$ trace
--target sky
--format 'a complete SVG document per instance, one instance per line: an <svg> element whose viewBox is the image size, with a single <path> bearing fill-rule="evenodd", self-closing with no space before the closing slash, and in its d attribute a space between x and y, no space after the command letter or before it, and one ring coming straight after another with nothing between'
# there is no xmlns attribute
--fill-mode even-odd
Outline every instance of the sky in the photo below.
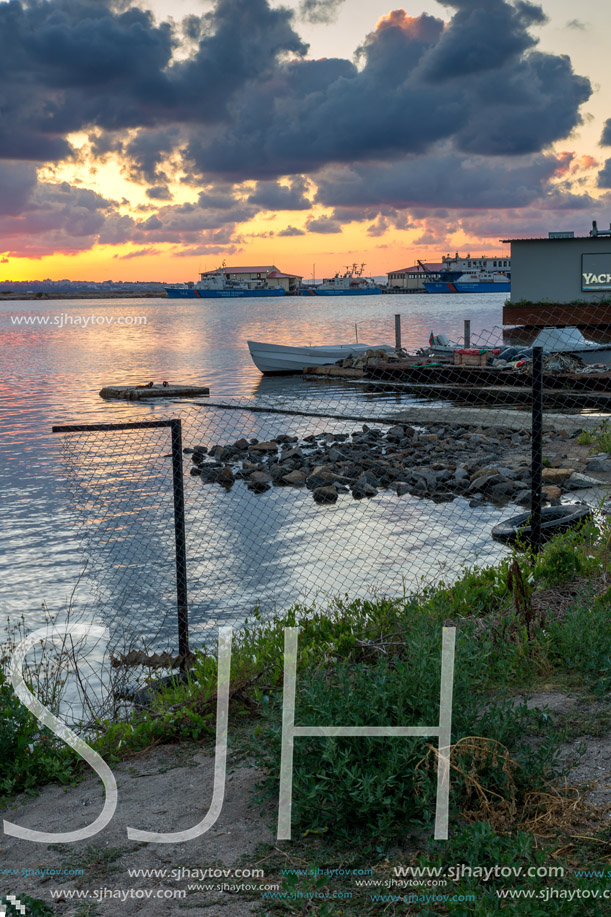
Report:
<svg viewBox="0 0 611 917"><path fill-rule="evenodd" d="M307 277L331 275L348 263L365 263L367 274L379 275L454 251L493 255L508 252L499 240L565 230L586 234L595 218L605 227L611 222L611 82L608 77L610 7L599 0L543 0L407 0L401 8L379 0L0 0L0 281L49 278L184 281L219 265L272 264Z"/></svg>

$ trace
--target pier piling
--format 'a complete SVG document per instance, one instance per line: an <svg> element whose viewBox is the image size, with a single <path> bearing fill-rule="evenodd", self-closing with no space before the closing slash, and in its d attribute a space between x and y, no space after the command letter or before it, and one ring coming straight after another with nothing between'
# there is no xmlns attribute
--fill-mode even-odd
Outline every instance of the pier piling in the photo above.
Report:
<svg viewBox="0 0 611 917"><path fill-rule="evenodd" d="M466 349L471 347L470 321L471 320L464 320L464 348Z"/></svg>
<svg viewBox="0 0 611 917"><path fill-rule="evenodd" d="M401 349L401 318L400 314L395 314L395 346L396 350Z"/></svg>

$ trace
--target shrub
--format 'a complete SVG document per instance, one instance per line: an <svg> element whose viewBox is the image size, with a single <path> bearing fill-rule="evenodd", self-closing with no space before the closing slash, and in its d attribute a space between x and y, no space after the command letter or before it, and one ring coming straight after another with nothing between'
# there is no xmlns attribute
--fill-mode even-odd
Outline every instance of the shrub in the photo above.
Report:
<svg viewBox="0 0 611 917"><path fill-rule="evenodd" d="M295 830L333 831L334 836L348 840L359 834L363 843L363 823L369 827L371 841L384 844L403 836L412 827L432 824L436 795L436 741L419 738L300 738L295 741L292 820ZM475 688L492 648L484 635L476 639L466 626L459 630L454 683L452 809L477 809L485 801L495 800L498 810L512 809L529 787L542 786L554 759L553 741L537 748L524 745L523 738L539 722L539 714L503 701L484 703ZM348 725L436 726L439 716L441 624L422 618L410 627L405 639L410 651L403 658L381 659L371 664L342 659L332 666L320 666L298 676L295 722L299 725ZM270 768L262 788L264 797L278 799L281 738L281 704L272 702L252 748Z"/></svg>

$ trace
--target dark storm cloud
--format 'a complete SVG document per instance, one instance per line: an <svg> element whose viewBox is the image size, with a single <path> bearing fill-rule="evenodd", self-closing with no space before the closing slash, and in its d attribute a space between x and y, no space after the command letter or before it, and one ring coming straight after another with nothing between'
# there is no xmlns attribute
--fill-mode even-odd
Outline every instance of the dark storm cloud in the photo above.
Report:
<svg viewBox="0 0 611 917"><path fill-rule="evenodd" d="M180 132L178 128L172 128L144 131L139 131L123 148L123 154L128 164L127 168L130 175L134 180L147 181L154 184L166 181L168 177L161 168L161 164L173 150L179 139Z"/></svg>
<svg viewBox="0 0 611 917"><path fill-rule="evenodd" d="M527 206L544 195L544 188L557 171L560 161L555 157L541 154L520 159L508 159L502 160L461 156L450 150L440 149L426 157L410 157L387 164L368 164L328 168L317 176L318 193L316 201L328 207L343 208L356 208L357 212L366 208L386 206L404 208L441 206L460 209L478 209Z"/></svg>
<svg viewBox="0 0 611 917"><path fill-rule="evenodd" d="M35 167L28 163L6 163L0 162L0 215L15 215L20 213L25 207L30 199L37 182L37 175Z"/></svg>
<svg viewBox="0 0 611 917"><path fill-rule="evenodd" d="M72 186L65 182L59 183L35 182L36 171L27 164L12 165L0 163L0 201L4 205L17 190L19 195L10 211L4 206L0 207L0 248L7 249L18 248L21 254L38 257L51 251L75 252L90 248L97 240L109 221L115 218L116 201L108 200L90 190ZM7 178L9 185L4 187Z"/></svg>
<svg viewBox="0 0 611 917"><path fill-rule="evenodd" d="M74 216L74 229L100 241L177 242L194 246L223 244L209 235L215 231L230 233L261 210L309 210L306 175L320 174L320 201L341 210L368 214L370 235L382 234L406 207L521 207L546 194L553 159L540 152L581 124L580 107L591 95L590 81L574 73L569 57L539 52L534 28L546 19L539 5L518 0L444 0L452 16L449 23L431 15L409 16L401 9L390 12L362 42L354 61L343 59L305 60L307 46L295 30L294 12L264 0L216 0L209 11L177 23L160 21L130 0L12 0L0 3L0 159L39 163L86 156L70 149L68 134L87 130L93 157L119 156L129 178L149 185L149 199L164 202L168 183L178 178L202 193L194 204L161 207L156 217L141 221L86 202L72 188L65 209ZM7 205L34 220L47 206L50 224L60 219L61 203L38 198L34 210L26 210L37 191L27 187L29 173L21 172L22 183L7 191ZM337 0L302 0L302 16L325 16L338 6ZM310 232L339 232L342 226L337 216L310 220ZM246 202L234 194L234 186L249 179L258 182ZM71 236L67 221L58 228L58 239ZM610 121L601 141L611 145Z"/></svg>
<svg viewBox="0 0 611 917"><path fill-rule="evenodd" d="M602 170L599 171L598 176L598 187L602 188L607 189L611 188L611 159L607 159Z"/></svg>
<svg viewBox="0 0 611 917"><path fill-rule="evenodd" d="M306 210L311 208L312 203L304 196L308 189L308 182L301 176L292 180L288 186L281 185L277 182L258 182L254 190L247 199L249 203L256 204L263 210L272 210L279 211Z"/></svg>
<svg viewBox="0 0 611 917"><path fill-rule="evenodd" d="M540 7L529 3L500 0L447 0L454 14L449 24L429 15L410 17L398 9L384 18L360 46L361 69L348 60L301 60L307 48L293 27L293 12L270 6L268 0L221 0L196 23L192 15L185 26L193 46L185 60L172 57L183 32L169 23L158 23L148 10L96 0L13 0L0 4L0 96L6 133L0 139L0 156L46 160L69 155L66 133L82 129L141 129L128 145L128 153L143 179L158 185L157 169L169 147L179 148L186 132L188 160L200 174L215 173L240 180L273 178L313 169L330 162L361 161L423 151L438 140L452 138L459 149L496 155L530 153L569 133L580 121L578 108L591 94L590 82L574 74L569 58L537 52L531 28L545 19Z"/></svg>
<svg viewBox="0 0 611 917"><path fill-rule="evenodd" d="M146 196L153 200L170 200L172 196L170 191L167 186L161 185L148 187L146 190Z"/></svg>
<svg viewBox="0 0 611 917"><path fill-rule="evenodd" d="M611 146L611 118L606 120L603 131L600 143L601 146Z"/></svg>
<svg viewBox="0 0 611 917"><path fill-rule="evenodd" d="M0 133L0 158L26 158L42 161L63 158L71 152L65 134L93 127L114 130L192 122L215 122L227 117L227 106L238 89L272 69L279 57L287 53L302 55L308 49L291 26L292 11L271 8L266 0L218 0L213 10L201 17L201 36L191 55L184 60L172 59L179 37L171 23L157 23L151 12L130 5L94 0L12 0L0 4L0 109L5 127ZM195 34L192 20L188 34Z"/></svg>
<svg viewBox="0 0 611 917"><path fill-rule="evenodd" d="M423 153L440 140L451 140L459 150L474 154L517 156L538 151L567 134L582 121L578 109L591 95L590 81L575 74L567 57L538 52L529 27L544 20L540 7L525 3L511 4L501 0L473 0L461 4L449 26L431 16L408 17L402 9L393 12L366 38L360 50L360 70L345 61L297 61L280 63L269 78L253 82L234 98L231 125L221 127L214 137L194 131L185 151L196 171L232 178L270 178L297 172L309 172L328 163L391 159L408 152Z"/></svg>
<svg viewBox="0 0 611 917"><path fill-rule="evenodd" d="M431 79L445 81L493 70L498 70L506 63L514 61L535 45L537 40L528 30L530 26L544 22L546 18L540 6L522 2L512 5L502 0L448 0L439 0L446 6L456 9L455 15L426 61L425 72Z"/></svg>
<svg viewBox="0 0 611 917"><path fill-rule="evenodd" d="M309 232L321 234L330 234L339 233L342 231L342 227L340 223L329 217L324 215L318 218L309 220L306 226L307 231Z"/></svg>
<svg viewBox="0 0 611 917"><path fill-rule="evenodd" d="M302 0L299 7L299 13L301 18L307 21L315 24L324 23L331 23L335 18L340 8L343 4L345 0Z"/></svg>

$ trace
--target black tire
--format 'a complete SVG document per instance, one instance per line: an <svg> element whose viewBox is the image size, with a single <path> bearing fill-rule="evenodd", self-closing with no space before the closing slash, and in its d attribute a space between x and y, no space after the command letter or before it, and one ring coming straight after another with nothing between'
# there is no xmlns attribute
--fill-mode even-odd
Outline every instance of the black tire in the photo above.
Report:
<svg viewBox="0 0 611 917"><path fill-rule="evenodd" d="M592 511L590 507L583 505L565 505L556 507L544 507L542 511L542 522L541 533L543 541L548 541L556 535L567 531L572 528L592 519ZM519 540L527 545L531 543L530 511L515 516L495 526L492 530L492 538L496 541L506 544L514 544Z"/></svg>

